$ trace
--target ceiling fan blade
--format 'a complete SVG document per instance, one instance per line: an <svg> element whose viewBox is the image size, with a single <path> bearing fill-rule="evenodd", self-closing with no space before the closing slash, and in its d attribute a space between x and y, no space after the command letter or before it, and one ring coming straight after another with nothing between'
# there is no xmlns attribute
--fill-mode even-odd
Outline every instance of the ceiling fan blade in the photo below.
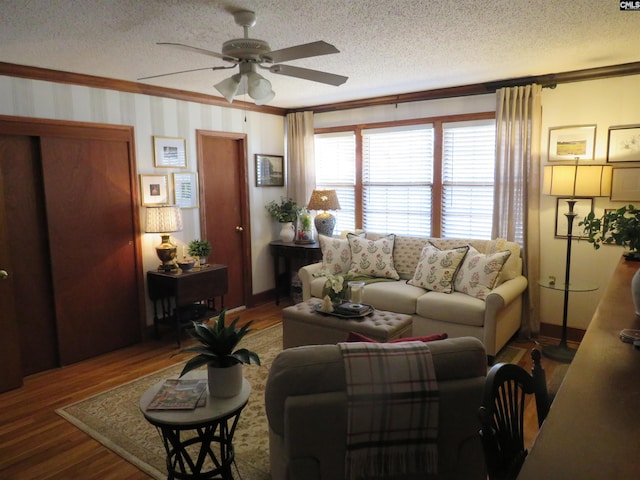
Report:
<svg viewBox="0 0 640 480"><path fill-rule="evenodd" d="M310 69L285 65L274 65L269 67L269 71L273 73L294 77L337 86L341 85L347 81L348 77Z"/></svg>
<svg viewBox="0 0 640 480"><path fill-rule="evenodd" d="M266 62L266 58L270 59L273 63L279 63L304 58L317 56L336 53L340 52L335 46L323 41L317 41L309 43L291 47L269 52L268 54L263 55Z"/></svg>
<svg viewBox="0 0 640 480"><path fill-rule="evenodd" d="M195 53L199 53L205 55L210 56L231 62L235 62L237 63L239 59L208 50L183 44L178 43L164 42L158 42L157 45L164 45L188 51Z"/></svg>
<svg viewBox="0 0 640 480"><path fill-rule="evenodd" d="M150 79L167 76L185 73L207 70L215 70L221 68L219 67L203 67L205 68L200 68L181 71L179 71L168 73L149 76L139 78L136 80L145 80ZM226 67L224 68L228 68L230 67Z"/></svg>

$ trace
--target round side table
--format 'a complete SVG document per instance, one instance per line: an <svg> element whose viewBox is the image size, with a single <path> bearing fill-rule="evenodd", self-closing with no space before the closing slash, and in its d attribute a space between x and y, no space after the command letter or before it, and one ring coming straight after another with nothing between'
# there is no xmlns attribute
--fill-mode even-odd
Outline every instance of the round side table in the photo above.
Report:
<svg viewBox="0 0 640 480"><path fill-rule="evenodd" d="M244 378L241 393L231 398L218 398L207 396L206 406L196 408L192 410L146 410L149 404L164 382L160 381L143 394L139 403L140 409L147 421L157 428L163 441L167 456L168 479L216 479L233 480L231 466L234 461L233 436L241 412L246 405L251 391L250 383ZM206 371L197 371L190 375L182 378L206 378Z"/></svg>

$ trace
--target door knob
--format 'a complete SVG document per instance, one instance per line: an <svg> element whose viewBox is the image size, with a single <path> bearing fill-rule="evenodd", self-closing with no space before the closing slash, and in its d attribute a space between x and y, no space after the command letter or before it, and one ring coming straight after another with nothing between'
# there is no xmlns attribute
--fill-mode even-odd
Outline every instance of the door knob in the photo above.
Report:
<svg viewBox="0 0 640 480"><path fill-rule="evenodd" d="M5 270L0 270L0 280L3 280L9 277L9 275L7 271Z"/></svg>
<svg viewBox="0 0 640 480"><path fill-rule="evenodd" d="M241 226L236 226L235 228L236 232L243 232L243 227Z"/></svg>

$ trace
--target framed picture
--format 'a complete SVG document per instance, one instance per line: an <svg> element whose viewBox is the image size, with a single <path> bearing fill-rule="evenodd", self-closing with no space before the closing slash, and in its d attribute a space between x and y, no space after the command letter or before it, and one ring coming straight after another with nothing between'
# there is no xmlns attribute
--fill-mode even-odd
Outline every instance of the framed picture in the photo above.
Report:
<svg viewBox="0 0 640 480"><path fill-rule="evenodd" d="M169 204L168 181L168 175L152 175L140 174L140 184L142 195L142 206L152 206L165 205Z"/></svg>
<svg viewBox="0 0 640 480"><path fill-rule="evenodd" d="M574 219L572 229L572 238L578 238L585 239L589 236L583 235L582 229L578 224L592 211L594 202L592 197L574 197L577 201L574 207L574 211L577 215ZM569 207L567 200L572 199L569 197L557 197L556 214L555 238L567 238L568 234L568 221L565 213L569 213Z"/></svg>
<svg viewBox="0 0 640 480"><path fill-rule="evenodd" d="M611 201L640 201L640 168L613 168L611 195L610 197Z"/></svg>
<svg viewBox="0 0 640 480"><path fill-rule="evenodd" d="M283 156L268 155L260 154L255 154L256 186L284 186L284 160Z"/></svg>
<svg viewBox="0 0 640 480"><path fill-rule="evenodd" d="M187 166L186 159L186 140L183 138L153 136L154 150L154 159L156 167L161 167L184 168Z"/></svg>
<svg viewBox="0 0 640 480"><path fill-rule="evenodd" d="M594 156L596 125L579 126L557 127L549 129L549 138L548 161L589 160L593 160Z"/></svg>
<svg viewBox="0 0 640 480"><path fill-rule="evenodd" d="M184 173L173 173L173 181L174 201L175 205L181 208L194 208L198 207L198 190L197 173L189 172Z"/></svg>
<svg viewBox="0 0 640 480"><path fill-rule="evenodd" d="M607 162L632 162L636 161L640 162L640 125L627 125L625 126L614 126L609 128L608 135Z"/></svg>

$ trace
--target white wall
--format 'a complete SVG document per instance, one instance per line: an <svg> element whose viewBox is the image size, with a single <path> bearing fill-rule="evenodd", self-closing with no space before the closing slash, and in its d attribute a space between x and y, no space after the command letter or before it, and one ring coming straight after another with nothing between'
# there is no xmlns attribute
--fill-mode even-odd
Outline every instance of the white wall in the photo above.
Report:
<svg viewBox="0 0 640 480"><path fill-rule="evenodd" d="M266 203L287 195L284 188L255 188L254 153L284 155L284 117L158 97L42 81L0 76L0 115L5 115L134 126L136 162L139 174L169 174L171 180L171 172L197 171L196 140L195 129L240 133L247 134L249 196L250 200L252 272L253 292L258 293L273 288L272 262L269 254L268 243L277 237L276 224L268 215L264 207ZM154 168L152 139L153 135L185 138L187 143L187 169ZM199 209L183 209L184 230L171 235L178 245L180 254L183 245L199 236ZM142 233L143 266L145 271L157 268L158 261L153 247L159 242L159 235ZM147 301L147 322L151 323L152 309ZM144 208L140 208L140 226L144 228Z"/></svg>
<svg viewBox="0 0 640 480"><path fill-rule="evenodd" d="M543 89L542 100L543 110L541 158L543 165L547 163L549 127L596 124L595 163L606 163L608 128L615 125L640 124L640 76L631 76L558 85L556 89ZM587 293L571 293L568 314L568 327L586 329L619 259L623 251L622 247L604 246L597 251L585 241L574 241L572 247L571 280L593 283L599 286L598 291ZM554 239L555 228L556 198L543 195L541 199L541 256L540 273L543 280L552 274L559 279L564 279L566 252L566 239ZM541 322L562 324L563 293L542 288L541 293ZM602 215L604 208L615 208L625 204L618 202L610 202L608 198L596 198L594 204L595 215ZM612 166L640 166L640 164L617 164ZM582 229L575 224L574 235Z"/></svg>

